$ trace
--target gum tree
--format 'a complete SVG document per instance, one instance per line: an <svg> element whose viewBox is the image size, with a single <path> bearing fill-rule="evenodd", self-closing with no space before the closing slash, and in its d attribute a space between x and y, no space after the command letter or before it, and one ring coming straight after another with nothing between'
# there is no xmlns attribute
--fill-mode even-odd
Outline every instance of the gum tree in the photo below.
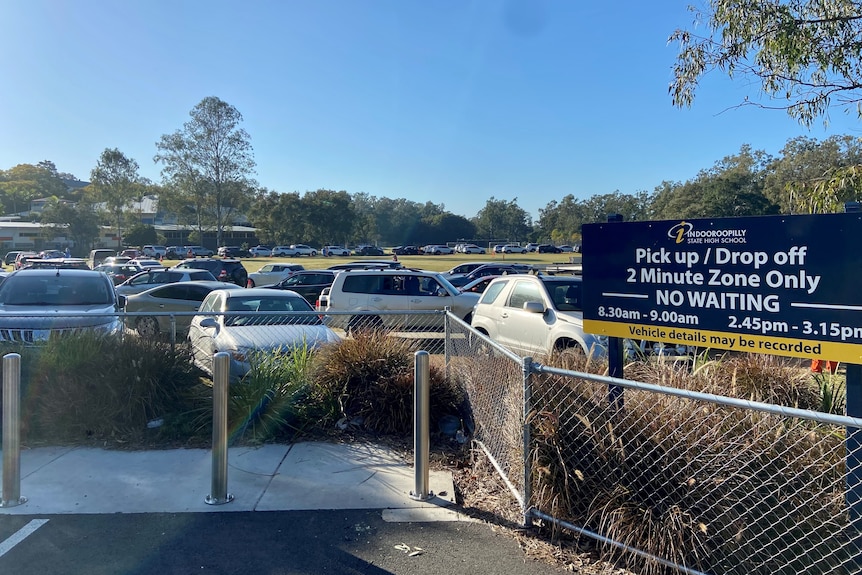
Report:
<svg viewBox="0 0 862 575"><path fill-rule="evenodd" d="M857 115L862 116L862 64L859 59L862 42L862 5L856 0L708 0L702 11L691 8L695 15L694 30L703 29L702 34L680 28L671 35L670 42L678 43L680 50L673 70L674 78L669 88L674 104L683 107L691 105L700 81L708 72L720 71L735 79L758 83L768 103L746 100L739 104L784 110L803 125L811 126L818 117L827 121L830 106L855 107Z"/></svg>
<svg viewBox="0 0 862 575"><path fill-rule="evenodd" d="M162 164L162 177L174 193L178 195L182 203L195 206L198 228L202 234L204 226L215 225L218 245L222 245L223 229L231 221L234 214L247 206L253 195L256 184L252 178L255 166L249 134L240 127L242 116L236 108L216 97L205 98L190 111L191 119L173 134L164 134L156 145L158 151L153 160Z"/></svg>

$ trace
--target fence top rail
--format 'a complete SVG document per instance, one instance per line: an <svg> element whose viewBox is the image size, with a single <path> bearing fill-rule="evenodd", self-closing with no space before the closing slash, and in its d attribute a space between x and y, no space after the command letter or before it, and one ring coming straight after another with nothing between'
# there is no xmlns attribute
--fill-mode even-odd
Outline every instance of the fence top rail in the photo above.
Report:
<svg viewBox="0 0 862 575"><path fill-rule="evenodd" d="M42 317L49 315L53 317L76 317L131 316L145 315L152 316L196 316L200 315L215 316L222 316L245 315L251 313L263 315L283 315L287 314L300 316L305 315L377 315L381 316L406 315L412 316L437 315L445 314L445 310L385 310L341 311L308 310L302 311L243 311L243 310L219 312L215 311L202 312L198 311L152 311L148 310L130 311L121 310L112 312L73 312L53 311L49 313L41 312L37 313L31 312L10 312L0 314L0 318L19 318Z"/></svg>
<svg viewBox="0 0 862 575"><path fill-rule="evenodd" d="M562 369L543 365L535 362L531 362L530 371L538 373L545 373L570 377L575 377L609 385L613 385L625 388L635 389L688 399L774 414L786 417L797 418L816 421L822 423L862 429L862 418L837 415L729 397L694 391L668 387L642 382Z"/></svg>

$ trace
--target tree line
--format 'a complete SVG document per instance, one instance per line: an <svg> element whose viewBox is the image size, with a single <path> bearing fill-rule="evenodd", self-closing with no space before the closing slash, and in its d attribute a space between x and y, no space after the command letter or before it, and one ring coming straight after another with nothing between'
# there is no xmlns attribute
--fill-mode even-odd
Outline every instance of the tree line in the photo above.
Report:
<svg viewBox="0 0 862 575"><path fill-rule="evenodd" d="M862 138L838 135L822 141L805 137L790 139L776 157L743 145L737 153L723 158L685 182L664 181L651 191L624 194L617 191L579 199L571 193L540 208L537 221L514 200L489 198L480 212L469 218L446 211L445 205L324 189L302 192L281 192L261 186L253 178L255 165L249 136L240 126L243 117L233 106L211 96L192 109L189 121L174 133L161 136L153 160L162 166L162 180L156 184L139 176L139 164L114 147L103 151L85 183L71 174L59 172L51 161L19 165L0 171L0 202L6 215L26 213L32 199L51 198L38 218L46 227L46 234L56 234L60 229L78 245L91 245L101 226L113 226L129 245L161 242L152 226L143 226L133 207L146 196L157 196L159 211L170 215L171 221L194 228L198 239L215 230L220 246L224 230L243 216L256 229L259 240L269 243L416 245L464 240L481 241L495 240L578 243L582 224L605 221L609 213L620 214L628 221L832 212L841 210L844 202L857 200L862 177Z"/></svg>

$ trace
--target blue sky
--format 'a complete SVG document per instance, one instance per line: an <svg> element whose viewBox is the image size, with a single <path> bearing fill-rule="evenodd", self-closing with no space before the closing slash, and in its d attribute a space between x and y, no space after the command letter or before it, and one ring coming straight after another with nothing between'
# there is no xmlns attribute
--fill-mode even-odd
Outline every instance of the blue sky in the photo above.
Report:
<svg viewBox="0 0 862 575"><path fill-rule="evenodd" d="M712 73L702 84L692 109L674 109L667 91L677 47L666 41L675 28L691 26L690 0L583 2L563 0L251 0L247 2L193 0L6 0L0 4L4 33L0 62L0 169L51 159L59 170L86 180L104 148L117 148L140 164L142 175L159 182L161 169L152 161L159 136L179 130L193 107L205 97L216 96L239 109L253 145L258 183L279 192L331 189L443 205L453 213L472 218L490 198L516 202L535 217L550 202L571 194L580 199L604 193L651 191L663 181L685 181L747 144L776 156L788 139L802 135L821 140L835 134L859 134L859 120L839 109L832 111L829 127L804 128L781 111L733 107L745 97L759 100L758 86Z"/></svg>

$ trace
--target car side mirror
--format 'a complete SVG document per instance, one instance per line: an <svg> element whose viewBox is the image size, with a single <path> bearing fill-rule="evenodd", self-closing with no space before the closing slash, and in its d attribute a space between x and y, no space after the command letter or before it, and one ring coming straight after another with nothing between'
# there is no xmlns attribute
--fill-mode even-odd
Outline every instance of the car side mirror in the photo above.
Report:
<svg viewBox="0 0 862 575"><path fill-rule="evenodd" d="M118 295L118 305L119 309L125 309L127 303L127 299L125 295Z"/></svg>
<svg viewBox="0 0 862 575"><path fill-rule="evenodd" d="M528 301L523 304L523 310L530 313L543 314L546 310L545 306L541 302L535 301Z"/></svg>
<svg viewBox="0 0 862 575"><path fill-rule="evenodd" d="M200 321L200 326L206 328L218 328L218 322L212 317L206 317Z"/></svg>

